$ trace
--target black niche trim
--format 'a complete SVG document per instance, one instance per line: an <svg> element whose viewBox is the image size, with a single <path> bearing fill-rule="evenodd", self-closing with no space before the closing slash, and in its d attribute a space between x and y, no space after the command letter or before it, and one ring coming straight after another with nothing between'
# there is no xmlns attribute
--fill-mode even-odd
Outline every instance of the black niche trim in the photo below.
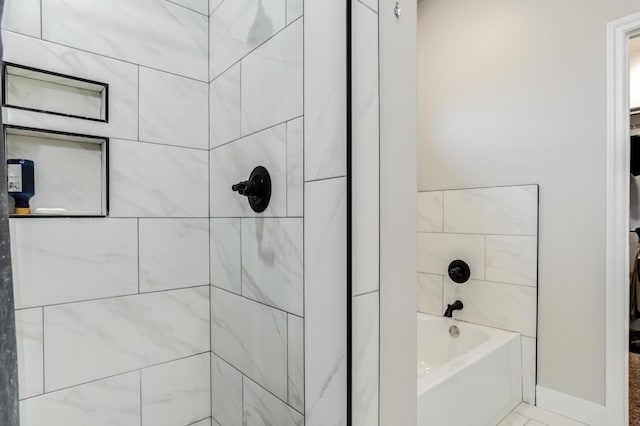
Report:
<svg viewBox="0 0 640 426"><path fill-rule="evenodd" d="M105 194L104 199L105 205L104 214L100 215L20 215L10 214L9 217L14 218L91 218L102 218L109 217L110 207L110 163L109 159L110 155L110 137L105 137L69 132L22 126L4 124L2 134L2 154L6 157L6 142L7 130L11 129L16 130L53 134L57 135L82 138L103 141L105 150L104 161Z"/></svg>
<svg viewBox="0 0 640 426"><path fill-rule="evenodd" d="M109 123L109 84L102 82L92 80L41 69L14 63L4 62L2 69L2 107L27 111L72 118L105 123ZM100 119L96 118L58 112L41 109L18 106L10 104L7 101L7 66L19 68L48 75L60 77L76 81L103 86L105 90L104 104L105 112L105 119Z"/></svg>
<svg viewBox="0 0 640 426"><path fill-rule="evenodd" d="M353 361L353 336L352 332L353 316L352 306L353 302L353 252L352 229L353 214L352 203L353 199L352 162L353 124L352 91L352 72L353 66L352 57L352 0L346 0L346 115L346 205L347 213L346 224L347 282L346 290L347 294L346 302L347 326L346 334L347 340L346 344L347 390L346 413L348 426L352 426L352 413L353 389L352 385Z"/></svg>

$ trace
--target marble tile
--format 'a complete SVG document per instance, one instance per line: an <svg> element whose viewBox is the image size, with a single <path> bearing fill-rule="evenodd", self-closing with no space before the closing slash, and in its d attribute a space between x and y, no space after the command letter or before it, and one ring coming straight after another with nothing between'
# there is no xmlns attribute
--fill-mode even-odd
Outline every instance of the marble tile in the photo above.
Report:
<svg viewBox="0 0 640 426"><path fill-rule="evenodd" d="M212 412L214 420L221 425L230 426L242 426L242 397L243 375L237 370L213 353L211 358Z"/></svg>
<svg viewBox="0 0 640 426"><path fill-rule="evenodd" d="M10 32L3 31L4 60L32 67L82 78L105 82L109 83L109 123L100 123L26 111L5 109L4 124L10 124L91 135L130 139L137 139L138 131L138 66L71 48Z"/></svg>
<svg viewBox="0 0 640 426"><path fill-rule="evenodd" d="M346 31L344 2L340 0L326 0L322 1L306 1L305 8L304 43L305 83L304 97L305 125L305 180L307 181L346 175L346 79L344 70L346 69Z"/></svg>
<svg viewBox="0 0 640 426"><path fill-rule="evenodd" d="M211 343L212 351L242 372L263 386L283 400L287 400L287 322L286 313L268 307L214 287L212 288L211 305L212 320L211 325Z"/></svg>
<svg viewBox="0 0 640 426"><path fill-rule="evenodd" d="M538 185L527 185L525 186L499 187L448 191L444 192L444 232L461 233L470 233L508 235L537 235L538 215Z"/></svg>
<svg viewBox="0 0 640 426"><path fill-rule="evenodd" d="M183 6L192 10L208 16L209 14L209 0L169 0L175 3Z"/></svg>
<svg viewBox="0 0 640 426"><path fill-rule="evenodd" d="M346 358L346 281L346 240L347 236L346 221L346 178L340 178L310 183L305 185L305 335L305 421L307 426L318 426L346 424L346 402L347 398L345 384L347 379Z"/></svg>
<svg viewBox="0 0 640 426"><path fill-rule="evenodd" d="M212 217L244 217L267 216L286 216L287 212L286 190L287 186L286 177L286 125L282 124L215 149L211 151L210 170L211 168L210 187L211 194L210 199ZM231 185L246 180L253 169L257 164L267 168L270 174L272 182L272 192L270 204L265 212L258 214L251 209L246 198L231 191Z"/></svg>
<svg viewBox="0 0 640 426"><path fill-rule="evenodd" d="M538 407L529 405L525 403L521 403L514 411L516 413L532 419L527 424L527 426L535 425L538 426L539 424L553 426L584 426L584 424L574 420L565 417L540 408Z"/></svg>
<svg viewBox="0 0 640 426"><path fill-rule="evenodd" d="M433 315L442 316L444 311L443 306L443 276L430 274L418 273L417 284L417 311Z"/></svg>
<svg viewBox="0 0 640 426"><path fill-rule="evenodd" d="M285 24L285 0L263 0L259 2L252 0L236 0L232 1L225 1L210 15L210 69L210 81L282 29Z"/></svg>
<svg viewBox="0 0 640 426"><path fill-rule="evenodd" d="M518 332L529 337L536 337L536 321L537 301L536 288L530 287L471 280L461 286L445 278L444 291L444 304L452 303L456 300L461 300L464 304L464 310L454 312L454 318L474 323Z"/></svg>
<svg viewBox="0 0 640 426"><path fill-rule="evenodd" d="M287 26L303 15L304 4L304 0L286 0L286 20Z"/></svg>
<svg viewBox="0 0 640 426"><path fill-rule="evenodd" d="M7 158L26 158L35 162L35 182L36 194L30 201L31 212L36 213L53 209L63 215L101 216L107 214L106 195L106 182L103 164L106 158L103 151L105 139L87 142L84 138L79 140L72 138L62 139L53 139L48 135L40 133L20 134L7 133L5 147ZM9 204L13 213L14 200L10 196Z"/></svg>
<svg viewBox="0 0 640 426"><path fill-rule="evenodd" d="M243 387L244 391L243 404L243 426L250 426L277 425L280 426L304 426L304 419L302 415L249 379L245 377Z"/></svg>
<svg viewBox="0 0 640 426"><path fill-rule="evenodd" d="M208 188L208 163L206 151L119 140L110 140L110 192L111 216L118 217L209 217L207 192Z"/></svg>
<svg viewBox="0 0 640 426"><path fill-rule="evenodd" d="M547 425L542 423L535 420L529 420L526 425L529 426L549 426ZM556 425L559 426L561 425Z"/></svg>
<svg viewBox="0 0 640 426"><path fill-rule="evenodd" d="M533 236L496 236L488 235L486 238L486 279L492 281L532 286L537 286L537 237Z"/></svg>
<svg viewBox="0 0 640 426"><path fill-rule="evenodd" d="M242 267L241 262L241 223L240 219L231 219L222 218L218 219L211 219L210 234L210 245L211 249L210 266L210 281L212 285L228 290L237 294L241 294Z"/></svg>
<svg viewBox="0 0 640 426"><path fill-rule="evenodd" d="M137 225L135 220L97 219L50 219L40 218L39 220L21 219L11 219L12 258L16 309L22 308L131 294L138 291Z"/></svg>
<svg viewBox="0 0 640 426"><path fill-rule="evenodd" d="M139 371L127 374L109 378L25 400L20 402L20 425L25 426L116 426L140 426L140 376Z"/></svg>
<svg viewBox="0 0 640 426"><path fill-rule="evenodd" d="M218 423L213 423L213 420L210 418L208 418L188 426L213 426L211 425L216 424Z"/></svg>
<svg viewBox="0 0 640 426"><path fill-rule="evenodd" d="M210 353L203 354L144 369L141 373L142 399L142 426L164 426L189 425L211 415L210 382Z"/></svg>
<svg viewBox="0 0 640 426"><path fill-rule="evenodd" d="M214 148L241 137L241 126L240 95L241 91L240 80L240 64L238 63L222 74L210 83L210 147Z"/></svg>
<svg viewBox="0 0 640 426"><path fill-rule="evenodd" d="M522 370L523 378L522 382L523 388L523 401L534 406L536 403L536 358L537 354L536 339L522 336Z"/></svg>
<svg viewBox="0 0 640 426"><path fill-rule="evenodd" d="M241 84L241 127L243 135L255 132L296 117L303 115L303 21L299 20L287 27L249 55L242 61Z"/></svg>
<svg viewBox="0 0 640 426"><path fill-rule="evenodd" d="M527 422L529 420L528 418L516 413L510 413L509 415L498 424L498 426L524 426Z"/></svg>
<svg viewBox="0 0 640 426"><path fill-rule="evenodd" d="M37 38L41 37L40 18L41 14L40 7L40 0L5 0L2 18L2 28L11 31Z"/></svg>
<svg viewBox="0 0 640 426"><path fill-rule="evenodd" d="M358 1L375 11L377 12L378 10L378 0L356 0Z"/></svg>
<svg viewBox="0 0 640 426"><path fill-rule="evenodd" d="M419 192L417 196L417 215L418 219L417 228L418 232L444 232L443 205L444 192L438 191L440 192Z"/></svg>
<svg viewBox="0 0 640 426"><path fill-rule="evenodd" d="M288 404L299 412L304 412L304 319L293 315L288 315Z"/></svg>
<svg viewBox="0 0 640 426"><path fill-rule="evenodd" d="M45 359L45 391L50 391L139 368L209 351L209 287L192 288L49 307L44 309Z"/></svg>
<svg viewBox="0 0 640 426"><path fill-rule="evenodd" d="M139 223L140 291L145 292L206 285L209 285L209 219L141 219Z"/></svg>
<svg viewBox="0 0 640 426"><path fill-rule="evenodd" d="M209 15L215 11L220 5L224 0L209 0Z"/></svg>
<svg viewBox="0 0 640 426"><path fill-rule="evenodd" d="M287 216L302 216L304 213L304 133L304 119L301 117L287 123Z"/></svg>
<svg viewBox="0 0 640 426"><path fill-rule="evenodd" d="M379 424L378 413L379 409L378 405L379 397L378 393L379 383L379 320L380 316L379 305L379 293L376 292L353 298L353 348L354 352L352 376L353 384L352 420L354 426L364 426L375 425Z"/></svg>
<svg viewBox="0 0 640 426"><path fill-rule="evenodd" d="M352 193L352 217L359 218L352 223L353 258L353 296L379 290L379 270L378 266L380 253L379 246L379 210L380 204L379 185L370 183L379 181L380 161L379 155L378 64L378 23L376 14L354 0L353 5L353 27L359 29L354 32L353 47L353 94L352 103L354 111L353 132L352 155L357 161L352 162L352 174L353 188L360 188Z"/></svg>
<svg viewBox="0 0 640 426"><path fill-rule="evenodd" d="M88 2L81 0L42 0L42 34L44 39L57 43L74 47L149 67L205 81L207 80L208 36L208 21L207 17L167 1L145 0L130 1L126 0L95 0Z"/></svg>
<svg viewBox="0 0 640 426"><path fill-rule="evenodd" d="M43 321L41 308L17 310L15 314L18 366L19 390L19 399L29 398L43 393L44 389L43 378Z"/></svg>
<svg viewBox="0 0 640 426"><path fill-rule="evenodd" d="M484 279L485 275L485 236L479 235L445 234L433 233L418 233L417 240L417 259L418 271L421 272L448 276L448 267L451 261L458 259L463 260L469 264L471 272L471 279Z"/></svg>
<svg viewBox="0 0 640 426"><path fill-rule="evenodd" d="M139 102L139 121L140 131L139 140L164 144L203 149L208 149L209 123L208 105L209 101L209 85L206 83L143 67L140 67L139 83L140 87Z"/></svg>
<svg viewBox="0 0 640 426"><path fill-rule="evenodd" d="M303 219L283 219L253 218L242 220L242 292L243 296L297 315L302 317L304 313L303 250Z"/></svg>

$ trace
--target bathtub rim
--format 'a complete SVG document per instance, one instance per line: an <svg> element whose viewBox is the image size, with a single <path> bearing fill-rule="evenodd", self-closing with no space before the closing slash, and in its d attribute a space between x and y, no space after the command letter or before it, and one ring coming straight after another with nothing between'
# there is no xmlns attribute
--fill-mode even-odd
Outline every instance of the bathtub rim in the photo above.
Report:
<svg viewBox="0 0 640 426"><path fill-rule="evenodd" d="M518 345L521 345L521 336L519 333L471 323L449 318L417 312L418 331L420 321L435 321L464 328L478 330L489 335L488 339L476 347L465 353L449 361L431 373L420 377L416 376L417 384L417 397L443 382L448 378L472 366L475 361L506 345L513 340L518 340ZM419 331L415 337L418 338Z"/></svg>

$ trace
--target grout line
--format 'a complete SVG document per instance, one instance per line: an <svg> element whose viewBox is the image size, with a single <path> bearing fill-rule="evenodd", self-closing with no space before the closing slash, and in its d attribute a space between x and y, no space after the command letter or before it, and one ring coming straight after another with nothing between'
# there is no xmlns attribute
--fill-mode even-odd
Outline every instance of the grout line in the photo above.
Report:
<svg viewBox="0 0 640 426"><path fill-rule="evenodd" d="M321 182L328 181L332 180L343 179L347 177L346 175L342 175L338 176L324 178L320 178L311 180L308 180L304 182L305 184Z"/></svg>
<svg viewBox="0 0 640 426"><path fill-rule="evenodd" d="M42 355L43 359L42 363L43 369L43 383L42 390L43 394L45 393L46 385L46 376L45 371L46 373L45 365L46 361L45 352L45 324L44 307L41 307L42 325Z"/></svg>
<svg viewBox="0 0 640 426"><path fill-rule="evenodd" d="M290 385L289 368L289 348L290 344L289 339L289 314L287 314L286 321L286 371L287 385L286 383L287 391L287 404L289 404L290 396L290 388L289 383Z"/></svg>
<svg viewBox="0 0 640 426"><path fill-rule="evenodd" d="M368 5L366 4L361 0L353 0L355 1L366 8L367 9L377 15L378 13L377 11L372 8Z"/></svg>
<svg viewBox="0 0 640 426"><path fill-rule="evenodd" d="M141 237L140 232L140 218L137 218L136 223L137 221L137 278L138 290L138 294L140 294L141 287L140 278L140 241Z"/></svg>
<svg viewBox="0 0 640 426"><path fill-rule="evenodd" d="M288 24L287 24L258 45L254 47L242 57L232 64L228 66L218 73L216 75L211 81L215 80L220 76L228 71L249 56L255 51L273 39L278 35L299 21L303 19L302 15L295 20Z"/></svg>
<svg viewBox="0 0 640 426"><path fill-rule="evenodd" d="M139 293L133 293L121 294L104 297L94 298L81 300L77 300L65 302L53 303L45 305L40 305L24 307L15 310L17 311L31 309L35 308L63 306L84 303L88 302L105 301L113 299L119 299L129 297L142 296L163 293L180 291L208 287L210 284L201 284L199 285L167 289L150 291Z"/></svg>
<svg viewBox="0 0 640 426"><path fill-rule="evenodd" d="M140 414L140 425L142 426L143 424L143 405L142 400L143 402L142 391L142 369L138 370L139 380L139 394Z"/></svg>
<svg viewBox="0 0 640 426"><path fill-rule="evenodd" d="M73 389L82 386L87 385L114 378L138 372L142 372L143 370L168 364L204 355L210 353L208 351L193 354L163 362L147 365L143 367L125 371L103 377L98 378L64 387L53 390L48 392L44 392L41 394L22 399L20 401L24 401L63 391Z"/></svg>
<svg viewBox="0 0 640 426"><path fill-rule="evenodd" d="M303 115L298 115L298 116L291 118L285 120L256 131L252 132L229 141L223 143L214 147L210 148L210 151L213 151L219 148L232 144L232 143L242 141L242 140L266 131L275 129L277 127L284 125L289 122L303 117Z"/></svg>
<svg viewBox="0 0 640 426"><path fill-rule="evenodd" d="M177 148L195 151L207 152L210 151L208 148L189 147L171 144L150 141L138 139L137 140L125 138L115 137L108 137L113 141L121 141L134 143L139 144L145 144L157 146L161 146L173 148Z"/></svg>
<svg viewBox="0 0 640 426"><path fill-rule="evenodd" d="M244 299L248 301L253 302L258 304L289 315L294 316L300 319L304 319L304 317L300 315L293 313L277 307L269 305L264 302L252 299L244 295L236 293L225 288L219 287L214 284L211 285L215 290L219 290Z"/></svg>
<svg viewBox="0 0 640 426"><path fill-rule="evenodd" d="M191 8L182 4L175 2L177 1L171 0L165 0L168 2L185 9L189 11L193 12L208 18L208 11L207 9L207 13L203 13L197 10Z"/></svg>
<svg viewBox="0 0 640 426"><path fill-rule="evenodd" d="M44 37L40 38L35 37L14 31L3 29L6 32L38 41L62 47L84 53L90 55L108 59L131 65L138 67L142 66L149 69L165 73L203 83L208 83L208 78L203 80L194 77L183 75L167 70L132 62L124 59L111 56L102 53L98 53L84 49L46 39Z"/></svg>
<svg viewBox="0 0 640 426"><path fill-rule="evenodd" d="M224 2L224 0L222 0L218 6L216 6L216 8L214 10L210 11L209 16L213 15L222 5ZM208 0L210 1L212 0Z"/></svg>

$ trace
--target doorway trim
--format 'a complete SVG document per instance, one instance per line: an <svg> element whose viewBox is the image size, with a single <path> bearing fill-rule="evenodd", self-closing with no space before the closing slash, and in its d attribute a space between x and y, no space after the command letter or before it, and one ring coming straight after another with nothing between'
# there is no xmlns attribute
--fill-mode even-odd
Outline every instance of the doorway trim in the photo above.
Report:
<svg viewBox="0 0 640 426"><path fill-rule="evenodd" d="M629 174L630 170L629 135L629 39L640 34L640 13L608 23L607 28L607 109L606 188L606 322L606 425L628 425L628 379L629 291L628 287L629 267Z"/></svg>

